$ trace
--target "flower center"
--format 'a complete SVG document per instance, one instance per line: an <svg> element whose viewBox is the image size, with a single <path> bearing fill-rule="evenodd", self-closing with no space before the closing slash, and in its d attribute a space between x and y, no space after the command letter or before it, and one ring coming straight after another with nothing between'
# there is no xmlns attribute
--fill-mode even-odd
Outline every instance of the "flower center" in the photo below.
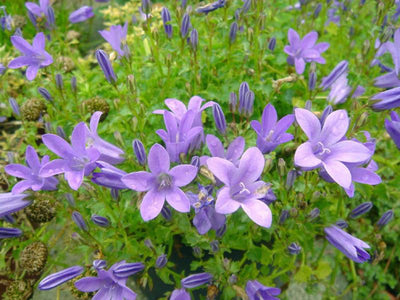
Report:
<svg viewBox="0 0 400 300"><path fill-rule="evenodd" d="M161 173L157 178L158 190L163 190L167 189L171 187L173 182L172 177L166 173Z"/></svg>
<svg viewBox="0 0 400 300"><path fill-rule="evenodd" d="M80 157L74 156L71 161L71 168L75 170L80 170L84 169L86 165L90 162L89 158L85 156L86 157Z"/></svg>
<svg viewBox="0 0 400 300"><path fill-rule="evenodd" d="M321 158L326 155L331 153L331 150L329 148L325 147L323 143L322 142L318 142L313 148L313 152L317 157Z"/></svg>
<svg viewBox="0 0 400 300"><path fill-rule="evenodd" d="M232 195L232 198L236 200L241 200L246 199L250 194L251 196L251 191L246 187L245 183L241 182L234 189L234 190L231 195Z"/></svg>
<svg viewBox="0 0 400 300"><path fill-rule="evenodd" d="M271 141L273 133L274 133L274 130L270 130L268 134L265 138L266 141L269 142Z"/></svg>

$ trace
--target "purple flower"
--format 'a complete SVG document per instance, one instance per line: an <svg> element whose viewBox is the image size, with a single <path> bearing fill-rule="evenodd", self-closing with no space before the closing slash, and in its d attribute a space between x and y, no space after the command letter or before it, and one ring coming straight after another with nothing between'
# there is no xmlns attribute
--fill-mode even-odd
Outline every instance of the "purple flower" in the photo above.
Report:
<svg viewBox="0 0 400 300"><path fill-rule="evenodd" d="M50 177L54 175L64 173L64 177L68 181L69 185L72 189L77 190L81 185L83 181L83 177L88 175L93 171L96 166L95 162L99 159L100 155L99 151L93 147L86 149L87 132L86 123L80 122L73 130L71 138L71 145L66 142L65 140L54 134L46 134L42 136L43 143L47 146L47 148L62 158L60 159L56 159L45 164L41 169L38 176L45 177Z"/></svg>
<svg viewBox="0 0 400 300"><path fill-rule="evenodd" d="M93 214L91 217L92 222L97 225L101 227L108 227L109 225L109 221L106 217L100 216L96 214Z"/></svg>
<svg viewBox="0 0 400 300"><path fill-rule="evenodd" d="M121 181L122 177L128 174L124 171L117 168L112 165L102 161L97 161L97 165L101 170L101 172L94 172L92 175L92 182L101 186L104 186L113 189L127 189L126 185Z"/></svg>
<svg viewBox="0 0 400 300"><path fill-rule="evenodd" d="M193 110L195 113L195 117L193 122L193 126L202 126L201 116L203 111L208 108L213 106L216 103L212 101L209 101L202 105L203 99L198 96L193 96L189 101L187 108L183 102L179 100L170 98L165 100L165 104L171 111L174 116L177 120L177 121L181 121L184 116L188 110ZM156 110L152 113L159 114L164 114L167 110Z"/></svg>
<svg viewBox="0 0 400 300"><path fill-rule="evenodd" d="M309 33L301 40L297 32L290 28L288 32L288 38L290 45L285 46L284 51L289 55L288 62L295 65L296 72L299 74L303 73L305 69L305 64L308 62L314 61L321 64L325 64L325 59L320 55L324 52L329 48L329 43L321 43L315 44L318 38L318 33L313 31Z"/></svg>
<svg viewBox="0 0 400 300"><path fill-rule="evenodd" d="M278 145L291 141L293 139L293 135L286 132L291 125L294 121L294 114L287 115L278 121L277 116L277 112L272 104L268 104L264 109L261 122L255 120L251 121L251 126L257 134L257 146L263 154L269 153L273 151Z"/></svg>
<svg viewBox="0 0 400 300"><path fill-rule="evenodd" d="M88 19L94 17L93 8L89 6L84 6L73 12L69 15L69 21L72 23L77 23L86 21Z"/></svg>
<svg viewBox="0 0 400 300"><path fill-rule="evenodd" d="M127 277L123 278L119 278L115 276L113 272L116 268L124 263L124 261L112 265L107 271L102 269L97 269L97 277L85 277L75 282L75 287L79 290L83 292L91 292L98 291L92 299L132 299L132 300L136 299L136 294L131 289L126 286Z"/></svg>
<svg viewBox="0 0 400 300"><path fill-rule="evenodd" d="M7 215L9 215L22 209L29 205L32 202L24 200L28 195L26 194L1 193L0 193L0 218L2 218Z"/></svg>
<svg viewBox="0 0 400 300"><path fill-rule="evenodd" d="M29 80L33 80L36 76L39 69L49 65L53 62L52 56L47 52L45 50L45 35L41 32L36 34L31 45L23 38L15 35L11 37L11 41L15 48L16 48L24 55L14 59L9 63L8 68L15 69L23 67L28 66L26 73L26 78Z"/></svg>
<svg viewBox="0 0 400 300"><path fill-rule="evenodd" d="M197 139L201 138L203 134L203 130L202 126L194 126L196 114L194 110L188 110L183 116L179 122L170 111L164 111L164 119L165 125L167 130L161 129L157 130L156 132L164 142L167 150L169 154L170 158L173 162L180 162L180 156L182 153L186 154L195 147L190 147L191 145L196 144Z"/></svg>
<svg viewBox="0 0 400 300"><path fill-rule="evenodd" d="M170 298L168 299L171 300L191 300L190 294L184 289L175 289L172 293Z"/></svg>
<svg viewBox="0 0 400 300"><path fill-rule="evenodd" d="M216 203L216 213L229 214L234 212L241 206L247 215L257 224L264 227L270 227L272 220L271 212L268 206L260 200L265 194L259 192L266 186L265 182L258 180L262 174L265 162L264 158L259 149L255 147L250 147L243 155L237 168L231 161L218 157L214 157L207 160L207 165L211 172L221 181L226 185L218 191Z"/></svg>
<svg viewBox="0 0 400 300"><path fill-rule="evenodd" d="M279 298L273 296L278 296L281 292L282 291L278 288L268 287L263 285L259 282L256 280L249 280L246 285L246 293L249 298L249 300L279 300Z"/></svg>
<svg viewBox="0 0 400 300"><path fill-rule="evenodd" d="M201 13L208 14L208 13L218 9L224 7L226 3L226 0L218 0L216 1L203 6L197 8L196 11L197 13Z"/></svg>
<svg viewBox="0 0 400 300"><path fill-rule="evenodd" d="M372 109L379 111L383 110L396 108L400 106L400 85L399 87L393 88L392 89L381 92L372 97L371 100L377 101L372 105Z"/></svg>
<svg viewBox="0 0 400 300"><path fill-rule="evenodd" d="M327 99L329 103L335 104L339 104L345 102L352 90L352 88L348 85L348 81L347 77L348 73L344 71L331 85L331 90L329 94Z"/></svg>
<svg viewBox="0 0 400 300"><path fill-rule="evenodd" d="M389 210L385 212L378 221L377 224L379 228L381 228L388 224L393 218L394 217L394 213L393 210Z"/></svg>
<svg viewBox="0 0 400 300"><path fill-rule="evenodd" d="M352 181L352 176L348 166L343 163L362 163L369 159L372 155L369 149L359 142L347 140L343 140L349 126L349 119L345 110L338 110L328 115L323 125L321 125L320 120L311 112L305 109L297 108L295 111L296 120L309 139L310 140L300 145L297 149L294 156L295 165L306 170L310 170L322 167L336 183L346 189L350 188Z"/></svg>
<svg viewBox="0 0 400 300"><path fill-rule="evenodd" d="M68 268L50 275L41 280L38 286L39 290L49 290L62 284L80 275L84 270L84 268L80 266L75 266Z"/></svg>
<svg viewBox="0 0 400 300"><path fill-rule="evenodd" d="M368 244L361 240L352 236L334 225L324 228L326 235L326 239L335 247L350 259L358 263L362 263L370 259L370 255L363 248L371 248Z"/></svg>
<svg viewBox="0 0 400 300"><path fill-rule="evenodd" d="M88 228L86 223L82 216L79 212L75 211L73 211L72 216L73 221L74 221L79 228L84 231L88 231Z"/></svg>
<svg viewBox="0 0 400 300"><path fill-rule="evenodd" d="M30 14L30 15L35 17L35 22L32 23L36 26L37 20L44 17L46 18L46 27L50 28L54 23L54 13L49 2L49 0L39 0L39 5L35 3L31 2L26 2L25 5L28 10Z"/></svg>
<svg viewBox="0 0 400 300"><path fill-rule="evenodd" d="M188 198L180 188L190 183L197 176L197 168L191 165L180 165L170 169L170 159L167 151L160 144L156 144L149 150L148 165L151 172L142 171L138 172L133 172L121 178L126 186L134 190L141 192L147 191L141 204L140 210L143 220L148 221L155 218L162 210L165 200L175 209L180 212L189 212L190 208L190 202Z"/></svg>
<svg viewBox="0 0 400 300"><path fill-rule="evenodd" d="M210 273L203 272L205 273L200 273L194 274L182 279L181 282L182 286L185 288L194 288L202 285L211 281L213 277Z"/></svg>
<svg viewBox="0 0 400 300"><path fill-rule="evenodd" d="M193 223L200 235L206 234L210 229L217 230L224 226L226 218L225 215L217 213L213 204L214 200L212 196L212 186L205 186L199 185L199 193L195 194L191 192L186 193L190 200L192 206L195 210L196 215L193 219Z"/></svg>
<svg viewBox="0 0 400 300"><path fill-rule="evenodd" d="M34 148L29 145L26 149L25 157L27 166L19 164L10 164L5 166L5 170L8 174L20 178L24 179L13 186L12 193L14 194L18 194L23 192L28 189L32 189L33 191L46 190L55 190L57 187L58 181L56 178L50 177L46 178L39 176L39 172L42 166L49 162L49 156L44 156L41 161Z"/></svg>
<svg viewBox="0 0 400 300"><path fill-rule="evenodd" d="M124 56L128 54L124 50L124 44L126 43L127 29L128 24L129 23L125 22L124 26L118 25L113 25L111 26L109 31L105 30L99 31L100 35L111 45L112 49L116 51L120 56Z"/></svg>
<svg viewBox="0 0 400 300"><path fill-rule="evenodd" d="M398 149L400 150L400 118L398 114L394 111L392 111L391 114L391 120L386 119L385 122L385 127L388 133L393 140Z"/></svg>
<svg viewBox="0 0 400 300"><path fill-rule="evenodd" d="M190 25L191 27L190 18L190 17L188 13L185 13L182 19L181 27L180 32L181 32L181 36L183 39L187 37L189 30Z"/></svg>
<svg viewBox="0 0 400 300"><path fill-rule="evenodd" d="M213 107L213 114L215 122L216 127L220 133L224 135L226 132L226 123L225 116L220 105L218 104L214 104Z"/></svg>
<svg viewBox="0 0 400 300"><path fill-rule="evenodd" d="M102 112L98 111L92 115L90 120L90 124L89 128L86 127L87 130L86 135L86 139L87 147L96 149L100 154L99 160L113 164L119 164L125 160L124 155L124 151L112 144L100 138L97 132L98 126Z"/></svg>
<svg viewBox="0 0 400 300"><path fill-rule="evenodd" d="M164 27L166 33L168 38L171 38L172 36L172 25L170 24L171 20L171 16L169 11L168 8L164 7L163 6L161 13L162 18Z"/></svg>
<svg viewBox="0 0 400 300"><path fill-rule="evenodd" d="M22 231L20 229L16 228L6 228L0 227L0 239L9 238L11 238L18 237L22 235Z"/></svg>
<svg viewBox="0 0 400 300"><path fill-rule="evenodd" d="M168 260L167 255L165 254L161 254L163 255L158 256L156 260L156 264L155 264L157 268L161 269L162 268L167 264Z"/></svg>
<svg viewBox="0 0 400 300"><path fill-rule="evenodd" d="M371 209L373 206L372 202L364 202L351 211L350 215L350 218L355 218L366 213L371 210Z"/></svg>

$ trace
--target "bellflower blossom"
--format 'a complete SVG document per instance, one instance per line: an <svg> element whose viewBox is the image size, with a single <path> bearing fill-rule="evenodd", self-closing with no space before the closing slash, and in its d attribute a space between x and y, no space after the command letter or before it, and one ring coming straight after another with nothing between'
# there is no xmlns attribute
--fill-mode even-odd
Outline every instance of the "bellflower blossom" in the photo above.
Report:
<svg viewBox="0 0 400 300"><path fill-rule="evenodd" d="M338 227L334 225L324 228L326 235L326 239L335 247L350 259L357 263L362 263L370 259L370 255L363 248L371 248L368 244L361 240L347 233Z"/></svg>
<svg viewBox="0 0 400 300"><path fill-rule="evenodd" d="M99 299L121 300L125 299L128 300L132 300L136 299L136 293L126 286L127 277L118 277L114 274L114 270L119 266L125 263L125 261L120 261L122 262L117 263L112 266L107 270L101 269L97 269L97 277L85 277L75 282L75 287L79 290L83 292L92 292L97 291L97 292L93 299Z"/></svg>
<svg viewBox="0 0 400 300"><path fill-rule="evenodd" d="M164 119L166 130L162 129L157 130L156 132L164 142L167 150L169 154L171 161L176 162L180 162L180 156L182 153L186 154L193 149L190 145L196 144L197 140L203 135L203 126L193 126L196 117L196 113L192 110L188 110L183 116L181 120L177 121L176 117L169 111L164 112Z"/></svg>
<svg viewBox="0 0 400 300"><path fill-rule="evenodd" d="M231 142L226 151L225 150L223 145L221 141L214 135L208 134L206 137L206 144L213 158L214 157L218 157L226 159L231 162L236 166L238 166L239 160L243 153L245 146L245 139L240 136L236 138ZM200 165L204 165L210 157L208 156L202 156L200 159Z"/></svg>
<svg viewBox="0 0 400 300"><path fill-rule="evenodd" d="M54 175L64 173L65 178L72 189L77 190L81 185L83 181L83 177L89 175L94 170L96 166L95 162L99 159L100 153L97 149L92 147L87 149L86 147L87 133L86 123L80 122L73 130L71 138L71 145L57 135L53 134L46 134L42 136L43 143L47 146L47 148L62 158L60 159L56 159L45 164L41 169L38 176L46 177L50 177Z"/></svg>
<svg viewBox="0 0 400 300"><path fill-rule="evenodd" d="M291 125L294 121L294 115L290 114L284 117L278 121L277 116L277 112L272 104L268 104L264 109L261 122L254 120L250 123L253 129L257 134L257 146L263 154L269 153L273 151L278 145L291 141L293 139L293 135L286 132Z"/></svg>
<svg viewBox="0 0 400 300"><path fill-rule="evenodd" d="M124 155L124 151L112 144L100 138L97 132L98 125L102 114L100 111L96 111L92 116L90 120L90 125L88 129L85 125L86 131L86 142L87 148L95 148L100 154L99 160L107 162L111 164L119 164L125 160Z"/></svg>
<svg viewBox="0 0 400 300"><path fill-rule="evenodd" d="M289 55L288 59L288 63L295 66L296 72L301 75L305 69L305 64L308 62L314 61L321 64L325 64L325 59L320 55L324 52L330 47L329 43L321 43L315 44L318 38L318 33L313 31L309 33L301 40L297 32L290 28L288 32L288 38L290 45L286 45L284 49L285 53Z"/></svg>
<svg viewBox="0 0 400 300"><path fill-rule="evenodd" d="M126 21L124 25L125 26L117 25L113 25L111 26L109 31L105 30L99 31L100 35L111 45L112 49L116 51L121 57L129 55L129 49L127 52L126 40L128 23Z"/></svg>
<svg viewBox="0 0 400 300"><path fill-rule="evenodd" d="M5 216L9 215L22 209L29 205L32 202L25 200L24 199L29 195L25 194L20 194L4 193L0 193L0 218L2 218Z"/></svg>
<svg viewBox="0 0 400 300"><path fill-rule="evenodd" d="M386 119L385 122L385 127L388 133L393 140L398 149L400 150L400 118L398 114L394 111L392 111L391 114L391 120Z"/></svg>
<svg viewBox="0 0 400 300"><path fill-rule="evenodd" d="M140 208L141 215L144 221L148 221L155 218L162 210L165 200L175 209L180 212L189 212L190 208L190 200L180 188L190 183L197 176L197 167L190 165L179 165L170 169L170 158L168 153L160 144L154 144L149 152L148 159L148 164L150 172L143 171L130 173L122 178L122 182L131 189L141 192L147 192L143 199Z"/></svg>
<svg viewBox="0 0 400 300"><path fill-rule="evenodd" d="M94 17L93 8L89 6L83 6L78 9L70 14L69 17L69 21L72 23L77 23L86 21L88 19Z"/></svg>
<svg viewBox="0 0 400 300"><path fill-rule="evenodd" d="M199 193L195 194L191 192L187 192L186 194L189 198L194 209L196 214L193 219L193 223L196 228L201 235L206 234L210 229L217 230L224 226L226 218L225 215L221 214L215 212L215 208L213 204L214 200L212 196L213 186L205 186L199 185Z"/></svg>
<svg viewBox="0 0 400 300"><path fill-rule="evenodd" d="M202 126L201 116L203 111L217 103L213 101L209 101L202 105L203 99L198 96L194 96L190 99L187 107L182 101L175 99L169 98L165 100L165 104L171 111L173 115L178 121L182 121L181 120L188 110L193 110L195 113L195 117L193 122L193 126ZM152 112L155 114L163 114L168 110L156 110Z"/></svg>
<svg viewBox="0 0 400 300"><path fill-rule="evenodd" d="M45 17L46 19L46 27L50 28L54 23L54 13L49 0L39 0L39 5L35 3L31 2L26 2L25 5L31 15L35 17L36 21L35 20L34 25L36 25L38 19Z"/></svg>
<svg viewBox="0 0 400 300"><path fill-rule="evenodd" d="M371 153L369 149L362 144L356 141L344 140L349 124L349 119L346 110L338 110L328 115L323 125L321 125L320 120L311 112L305 109L297 108L295 111L296 120L309 139L309 140L298 147L295 153L294 159L295 165L305 170L310 170L322 167L336 183L346 189L350 188L352 181L352 176L350 170L344 163L363 163L371 157Z"/></svg>
<svg viewBox="0 0 400 300"><path fill-rule="evenodd" d="M15 35L11 37L11 41L15 48L17 48L23 55L14 59L9 63L8 68L15 69L23 67L28 66L26 73L26 78L29 80L33 80L36 76L39 69L49 65L53 62L52 56L47 52L45 50L45 34L41 32L36 34L31 45L23 38Z"/></svg>
<svg viewBox="0 0 400 300"><path fill-rule="evenodd" d="M233 213L241 207L250 218L259 225L265 227L270 227L272 220L271 212L268 206L260 200L264 195L260 191L266 186L265 182L258 180L263 171L265 161L263 156L259 149L255 147L251 147L243 154L237 167L231 162L222 158L214 157L207 160L207 165L210 171L221 181L226 185L218 191L215 208L217 213L226 214Z"/></svg>
<svg viewBox="0 0 400 300"><path fill-rule="evenodd" d="M256 280L249 280L246 285L246 293L249 298L249 300L279 300L279 298L273 296L278 296L281 292L282 291L278 288L268 287L263 285L259 282Z"/></svg>
<svg viewBox="0 0 400 300"><path fill-rule="evenodd" d="M14 194L18 194L23 192L28 189L32 189L33 191L46 190L55 190L57 187L58 181L55 177L50 177L46 178L39 176L39 172L42 166L49 162L49 156L45 155L41 161L34 148L29 145L26 150L25 156L27 166L19 164L10 164L5 167L5 171L10 175L24 179L13 186L12 193Z"/></svg>

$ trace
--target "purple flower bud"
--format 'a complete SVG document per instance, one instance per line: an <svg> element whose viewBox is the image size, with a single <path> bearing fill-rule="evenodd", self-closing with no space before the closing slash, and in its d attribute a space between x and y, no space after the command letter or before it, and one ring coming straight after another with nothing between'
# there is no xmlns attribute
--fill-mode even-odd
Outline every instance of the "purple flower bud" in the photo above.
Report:
<svg viewBox="0 0 400 300"><path fill-rule="evenodd" d="M98 51L97 49L95 54L98 62L108 82L111 82L109 83L114 84L117 80L117 78L115 74L111 63L109 59L107 53L100 49Z"/></svg>
<svg viewBox="0 0 400 300"><path fill-rule="evenodd" d="M314 18L317 18L319 15L322 8L322 4L320 2L316 7L313 14Z"/></svg>
<svg viewBox="0 0 400 300"><path fill-rule="evenodd" d="M251 0L245 0L243 5L241 9L241 13L243 13L243 14L247 12L248 12L249 8L250 10L251 4Z"/></svg>
<svg viewBox="0 0 400 300"><path fill-rule="evenodd" d="M229 278L228 280L231 285L235 284L236 283L238 279L236 275L234 274L232 274Z"/></svg>
<svg viewBox="0 0 400 300"><path fill-rule="evenodd" d="M74 75L71 79L71 89L74 94L77 92L77 80L75 76Z"/></svg>
<svg viewBox="0 0 400 300"><path fill-rule="evenodd" d="M252 115L253 111L254 102L255 96L254 92L250 90L250 91L247 92L244 99L244 114L246 117L250 117Z"/></svg>
<svg viewBox="0 0 400 300"><path fill-rule="evenodd" d="M44 127L45 125L45 130L47 133L51 133L53 132L53 128L51 123L49 122L45 122Z"/></svg>
<svg viewBox="0 0 400 300"><path fill-rule="evenodd" d="M393 219L394 215L394 214L393 210L387 210L382 216L377 223L378 227L382 228L383 227L387 224Z"/></svg>
<svg viewBox="0 0 400 300"><path fill-rule="evenodd" d="M144 244L150 249L154 250L154 246L152 242L149 238L147 238L144 240Z"/></svg>
<svg viewBox="0 0 400 300"><path fill-rule="evenodd" d="M291 189L293 185L295 180L297 177L297 171L295 170L290 170L288 173L285 186L286 189L289 190Z"/></svg>
<svg viewBox="0 0 400 300"><path fill-rule="evenodd" d="M126 278L130 276L143 270L145 267L143 263L123 263L118 266L113 270L113 274L118 278Z"/></svg>
<svg viewBox="0 0 400 300"><path fill-rule="evenodd" d="M310 91L314 90L316 85L317 77L316 72L312 71L311 73L310 71L309 78L308 87Z"/></svg>
<svg viewBox="0 0 400 300"><path fill-rule="evenodd" d="M96 270L100 270L105 268L106 266L106 261L104 260L100 260L100 259L98 260L94 260L93 262L93 266Z"/></svg>
<svg viewBox="0 0 400 300"><path fill-rule="evenodd" d="M181 37L184 38L186 37L189 31L190 23L190 16L186 13L185 13L182 20L181 29Z"/></svg>
<svg viewBox="0 0 400 300"><path fill-rule="evenodd" d="M345 221L341 219L337 221L336 224L339 228L343 229L348 227L348 223Z"/></svg>
<svg viewBox="0 0 400 300"><path fill-rule="evenodd" d="M193 51L196 51L197 50L198 42L198 31L195 29L194 28L191 32L190 37L190 44Z"/></svg>
<svg viewBox="0 0 400 300"><path fill-rule="evenodd" d="M368 212L373 206L372 202L364 202L351 211L350 215L350 218L355 218L359 216Z"/></svg>
<svg viewBox="0 0 400 300"><path fill-rule="evenodd" d="M233 44L235 42L237 34L238 26L239 25L235 22L233 22L230 27L229 38L230 44Z"/></svg>
<svg viewBox="0 0 400 300"><path fill-rule="evenodd" d="M344 60L343 60L333 69L329 75L323 78L322 79L322 83L321 81L320 87L323 87L323 90L325 90L329 88L336 80L348 70L348 61Z"/></svg>
<svg viewBox="0 0 400 300"><path fill-rule="evenodd" d="M283 210L282 210L279 220L279 224L281 225L286 221L290 214L289 210L285 209Z"/></svg>
<svg viewBox="0 0 400 300"><path fill-rule="evenodd" d="M76 23L83 22L90 18L94 16L93 9L93 8L88 6L84 6L73 12L69 15L69 21L72 23Z"/></svg>
<svg viewBox="0 0 400 300"><path fill-rule="evenodd" d="M47 10L47 26L48 28L52 28L54 26L55 22L54 10L53 9L50 5Z"/></svg>
<svg viewBox="0 0 400 300"><path fill-rule="evenodd" d="M64 87L62 75L58 73L55 76L56 86L59 90L63 90Z"/></svg>
<svg viewBox="0 0 400 300"><path fill-rule="evenodd" d="M79 212L75 211L73 211L72 215L72 219L81 230L86 231L88 230L88 228L82 216Z"/></svg>
<svg viewBox="0 0 400 300"><path fill-rule="evenodd" d="M0 227L0 239L9 238L11 238L18 237L22 235L22 231L20 229L16 228L6 228Z"/></svg>
<svg viewBox="0 0 400 300"><path fill-rule="evenodd" d="M288 250L290 254L295 255L299 254L300 253L302 248L301 247L301 246L294 242L292 243L288 246Z"/></svg>
<svg viewBox="0 0 400 300"><path fill-rule="evenodd" d="M271 51L274 51L276 44L276 38L274 37L272 37L269 41L268 45L268 49Z"/></svg>
<svg viewBox="0 0 400 300"><path fill-rule="evenodd" d="M242 82L239 88L239 113L243 113L242 112L244 108L245 97L247 93L250 89L249 90L249 86L247 82Z"/></svg>
<svg viewBox="0 0 400 300"><path fill-rule="evenodd" d="M113 199L117 201L119 198L119 189L113 188L110 189L111 196Z"/></svg>
<svg viewBox="0 0 400 300"><path fill-rule="evenodd" d="M213 277L210 273L205 273L199 273L191 275L181 280L181 283L184 288L194 288L202 285L211 281Z"/></svg>
<svg viewBox="0 0 400 300"><path fill-rule="evenodd" d="M320 214L320 210L319 208L315 208L311 210L307 217L311 220L313 220L317 218L317 216L318 218Z"/></svg>
<svg viewBox="0 0 400 300"><path fill-rule="evenodd" d="M79 266L75 266L68 268L58 272L50 275L41 280L38 286L39 290L49 290L62 284L78 276L83 273L84 269L83 267Z"/></svg>
<svg viewBox="0 0 400 300"><path fill-rule="evenodd" d="M181 6L182 8L186 8L187 2L187 0L181 0Z"/></svg>
<svg viewBox="0 0 400 300"><path fill-rule="evenodd" d="M231 92L230 94L229 105L230 111L233 113L235 113L237 109L237 94L235 92Z"/></svg>
<svg viewBox="0 0 400 300"><path fill-rule="evenodd" d="M12 109L14 114L18 116L20 116L20 111L19 106L15 99L11 97L9 99L9 103Z"/></svg>
<svg viewBox="0 0 400 300"><path fill-rule="evenodd" d="M198 168L200 168L200 160L199 156L193 156L191 160L191 163L190 164L197 167Z"/></svg>
<svg viewBox="0 0 400 300"><path fill-rule="evenodd" d="M222 226L216 230L216 236L217 238L221 238L224 234L225 233L227 228L226 223L224 223L223 226Z"/></svg>
<svg viewBox="0 0 400 300"><path fill-rule="evenodd" d="M165 7L163 7L161 13L162 18L165 31L169 39L170 38L172 37L172 25L168 23L171 21L171 18L169 10Z"/></svg>
<svg viewBox="0 0 400 300"><path fill-rule="evenodd" d="M142 11L147 14L149 14L151 10L151 1L149 0L142 0Z"/></svg>
<svg viewBox="0 0 400 300"><path fill-rule="evenodd" d="M0 76L4 75L4 74L7 69L4 65L0 63Z"/></svg>
<svg viewBox="0 0 400 300"><path fill-rule="evenodd" d="M193 247L193 252L194 256L199 257L203 254L202 253L201 247L200 249L198 246L194 246L196 247Z"/></svg>
<svg viewBox="0 0 400 300"><path fill-rule="evenodd" d="M109 225L109 221L106 217L98 216L100 215L93 214L91 218L92 222L99 226L104 227L108 227Z"/></svg>
<svg viewBox="0 0 400 300"><path fill-rule="evenodd" d="M172 219L172 215L171 211L168 207L164 205L161 211L161 215L168 221L170 221Z"/></svg>
<svg viewBox="0 0 400 300"><path fill-rule="evenodd" d="M225 135L226 131L226 122L224 114L219 104L214 104L213 107L213 114L216 126L218 130L221 134Z"/></svg>
<svg viewBox="0 0 400 300"><path fill-rule="evenodd" d="M325 121L328 116L328 115L332 113L333 109L331 105L328 105L324 110L320 118L321 125L323 126Z"/></svg>
<svg viewBox="0 0 400 300"><path fill-rule="evenodd" d="M3 218L3 220L11 224L14 224L15 223L15 219L11 216L13 215L5 215L1 218Z"/></svg>
<svg viewBox="0 0 400 300"><path fill-rule="evenodd" d="M162 269L160 268L162 268L167 264L168 260L167 255L163 254L159 256L156 260L156 268Z"/></svg>
<svg viewBox="0 0 400 300"><path fill-rule="evenodd" d="M146 152L142 142L138 139L135 139L132 143L133 150L139 164L143 166L145 166L147 161Z"/></svg>
<svg viewBox="0 0 400 300"><path fill-rule="evenodd" d="M64 139L66 139L66 135L62 127L61 126L57 126L56 131L57 135Z"/></svg>
<svg viewBox="0 0 400 300"><path fill-rule="evenodd" d="M51 95L48 90L42 87L40 87L39 86L38 91L44 99L50 102L54 101L53 100L53 99Z"/></svg>
<svg viewBox="0 0 400 300"><path fill-rule="evenodd" d="M215 240L211 242L210 245L212 252L214 252L214 253L219 251L219 242L216 240Z"/></svg>

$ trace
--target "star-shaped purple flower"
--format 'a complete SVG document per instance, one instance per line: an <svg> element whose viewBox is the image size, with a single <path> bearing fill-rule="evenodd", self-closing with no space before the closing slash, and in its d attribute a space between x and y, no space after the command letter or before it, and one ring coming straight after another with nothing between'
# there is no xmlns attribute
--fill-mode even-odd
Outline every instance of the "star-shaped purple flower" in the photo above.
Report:
<svg viewBox="0 0 400 300"><path fill-rule="evenodd" d="M15 69L23 67L28 66L26 72L26 76L28 80L33 80L36 76L39 69L49 65L53 62L52 56L49 53L45 51L45 35L41 32L35 35L31 46L27 41L21 37L15 35L11 37L11 41L15 48L16 48L24 55L14 59L9 63L8 68Z"/></svg>
<svg viewBox="0 0 400 300"><path fill-rule="evenodd" d="M127 54L125 50L126 50L124 45L126 41L128 23L126 22L123 27L120 25L113 25L111 26L109 31L105 30L99 31L100 34L111 46L120 56L124 56Z"/></svg>
<svg viewBox="0 0 400 300"><path fill-rule="evenodd" d="M195 210L196 215L193 219L193 223L196 228L201 235L206 234L210 229L217 230L224 226L226 218L225 215L217 213L213 204L214 200L212 196L213 186L205 186L199 185L199 193L197 194L190 192L185 193L189 197L192 206Z"/></svg>
<svg viewBox="0 0 400 300"><path fill-rule="evenodd" d="M223 145L221 141L214 135L208 134L206 137L206 144L210 152L213 157L217 157L224 158L232 162L237 167L239 160L243 153L245 146L245 139L240 136L234 139L228 147L226 152ZM204 165L210 157L208 156L202 156L200 159L200 165Z"/></svg>
<svg viewBox="0 0 400 300"><path fill-rule="evenodd" d="M257 134L257 146L263 154L269 153L275 149L279 145L290 141L293 139L293 135L286 132L291 125L294 121L294 115L290 114L284 117L278 121L277 116L277 112L272 104L268 104L264 109L261 122L255 120L251 121L251 126Z"/></svg>
<svg viewBox="0 0 400 300"><path fill-rule="evenodd" d="M62 158L60 159L56 159L45 164L41 169L38 176L46 177L50 177L54 175L64 173L64 177L68 181L69 185L72 189L77 190L82 184L84 176L88 176L96 167L96 161L99 159L100 155L99 151L95 148L91 147L87 149L86 146L86 135L87 129L85 123L81 122L74 129L71 136L71 145L57 135L53 134L46 134L42 136L43 143L47 146L47 148Z"/></svg>
<svg viewBox="0 0 400 300"><path fill-rule="evenodd" d="M95 148L100 154L99 160L107 162L111 164L119 164L125 160L124 155L125 154L123 150L108 142L100 138L97 132L98 126L102 112L98 111L92 115L90 121L90 125L87 129L86 138L86 144L88 148Z"/></svg>
<svg viewBox="0 0 400 300"><path fill-rule="evenodd" d="M296 120L304 132L307 136L309 140L298 147L294 157L295 165L305 170L310 170L322 167L336 183L346 189L350 188L352 181L352 177L349 169L344 163L362 163L371 158L371 153L369 149L359 142L349 140L345 140L345 135L349 126L349 119L346 110L337 110L328 115L322 127L320 120L311 112L305 109L297 108L295 111Z"/></svg>
<svg viewBox="0 0 400 300"><path fill-rule="evenodd" d="M165 200L176 210L180 212L189 212L190 208L190 200L180 188L190 183L197 176L197 167L190 165L179 165L170 169L170 158L168 153L160 144L154 144L149 152L148 163L150 172L143 171L131 173L122 177L122 182L131 189L141 192L147 192L143 199L140 208L141 215L144 221L148 221L155 218L162 210Z"/></svg>
<svg viewBox="0 0 400 300"><path fill-rule="evenodd" d="M264 158L259 149L254 146L245 151L240 161L238 167L228 160L218 157L214 157L207 160L207 165L211 172L221 181L226 185L218 191L215 207L217 213L228 214L235 212L240 206L252 220L259 225L265 227L270 227L272 220L271 212L268 206L260 200L264 195L261 191L266 184L264 181L258 180L262 174L265 162Z"/></svg>
<svg viewBox="0 0 400 300"><path fill-rule="evenodd" d="M328 49L330 45L326 42L315 44L318 38L318 33L313 31L305 35L303 39L301 39L296 31L290 28L288 32L288 38L290 45L285 46L284 51L289 55L288 60L289 64L295 65L296 72L299 74L303 73L305 69L305 64L308 62L314 61L321 64L325 64L325 59L320 55Z"/></svg>
<svg viewBox="0 0 400 300"><path fill-rule="evenodd" d="M114 274L114 270L125 263L125 260L115 264L108 269L110 270L97 269L97 277L85 277L75 282L75 287L79 290L83 292L92 292L97 291L96 295L91 299L98 300L108 299L113 300L136 300L136 293L126 286L127 277L118 277Z"/></svg>
<svg viewBox="0 0 400 300"><path fill-rule="evenodd" d="M39 176L39 172L42 166L49 162L49 156L45 155L41 161L34 148L29 145L26 150L25 156L27 166L20 164L10 164L5 167L5 171L10 175L24 179L13 186L12 193L14 194L18 194L23 192L28 189L32 189L33 191L46 190L54 190L57 188L58 180L53 177L47 177L47 178Z"/></svg>
<svg viewBox="0 0 400 300"><path fill-rule="evenodd" d="M54 13L50 4L49 0L39 0L39 5L33 2L26 2L25 5L29 12L32 16L36 17L36 19L45 17L47 22L45 26L49 27L54 24ZM36 22L33 23L36 24Z"/></svg>

